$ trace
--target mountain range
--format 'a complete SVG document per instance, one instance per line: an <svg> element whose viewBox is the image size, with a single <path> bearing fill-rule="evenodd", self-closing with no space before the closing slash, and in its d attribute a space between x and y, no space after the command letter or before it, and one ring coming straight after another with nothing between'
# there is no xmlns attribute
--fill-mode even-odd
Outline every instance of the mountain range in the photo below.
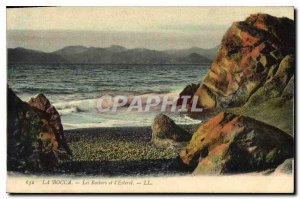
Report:
<svg viewBox="0 0 300 199"><path fill-rule="evenodd" d="M205 49L194 47L186 49L157 51L159 50L152 50L144 48L140 48L128 49L122 46L116 45L105 48L78 46L68 46L53 52L45 52L34 50L19 47L17 48L9 48L7 54L8 65L17 64L210 64L218 48L216 47L209 49Z"/></svg>

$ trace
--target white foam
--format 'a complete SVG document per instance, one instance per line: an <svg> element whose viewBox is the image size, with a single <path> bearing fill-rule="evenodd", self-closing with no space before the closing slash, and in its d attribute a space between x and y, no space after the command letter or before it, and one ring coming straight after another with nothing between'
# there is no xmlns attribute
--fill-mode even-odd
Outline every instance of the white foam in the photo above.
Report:
<svg viewBox="0 0 300 199"><path fill-rule="evenodd" d="M95 103L95 99L87 99L83 100L78 100L72 101L58 102L53 104L56 108L58 112L62 115L64 115L72 113L81 112L92 111L94 106L92 105Z"/></svg>

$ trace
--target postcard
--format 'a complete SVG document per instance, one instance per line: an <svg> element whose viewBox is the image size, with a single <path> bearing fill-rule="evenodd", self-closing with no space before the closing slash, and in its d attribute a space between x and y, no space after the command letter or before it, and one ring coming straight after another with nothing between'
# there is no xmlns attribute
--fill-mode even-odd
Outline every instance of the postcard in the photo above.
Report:
<svg viewBox="0 0 300 199"><path fill-rule="evenodd" d="M7 193L294 193L295 113L295 24L293 7L19 7L6 8L7 21Z"/></svg>

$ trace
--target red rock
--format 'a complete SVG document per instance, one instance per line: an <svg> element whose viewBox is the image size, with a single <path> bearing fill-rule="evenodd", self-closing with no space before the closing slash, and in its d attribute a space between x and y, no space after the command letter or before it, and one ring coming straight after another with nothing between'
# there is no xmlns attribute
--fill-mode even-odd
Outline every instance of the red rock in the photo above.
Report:
<svg viewBox="0 0 300 199"><path fill-rule="evenodd" d="M221 113L210 119L199 127L199 128L194 134L191 140L187 146L181 150L179 155L183 165L196 174L212 174L235 173L239 173L266 170L264 169L274 168L288 158L293 157L293 138L289 135L277 128L255 120L248 117L221 112Z"/></svg>
<svg viewBox="0 0 300 199"><path fill-rule="evenodd" d="M29 105L33 108L40 110L38 112L41 118L43 119L45 128L44 134L45 136L45 132L47 132L54 136L53 140L58 140L56 150L60 148L64 148L70 155L72 153L66 143L63 132L63 127L62 125L60 116L56 109L50 102L43 94L40 94L35 97L32 97L28 102Z"/></svg>
<svg viewBox="0 0 300 199"><path fill-rule="evenodd" d="M217 55L204 79L193 96L198 96L198 106L207 109L239 106L245 104L251 95L266 82L269 70L275 63L279 64L286 55L294 54L294 44L295 40L294 29L294 22L286 18L278 18L263 14L256 14L249 17L244 21L234 23L225 34L223 38ZM275 51L278 56L274 56Z"/></svg>

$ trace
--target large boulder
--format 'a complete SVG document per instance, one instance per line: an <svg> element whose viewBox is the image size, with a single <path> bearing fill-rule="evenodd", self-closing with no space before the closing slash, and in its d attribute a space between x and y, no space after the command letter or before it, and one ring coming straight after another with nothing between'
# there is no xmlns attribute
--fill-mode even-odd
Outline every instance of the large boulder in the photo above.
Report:
<svg viewBox="0 0 300 199"><path fill-rule="evenodd" d="M199 128L194 134L188 145L181 150L179 155L182 167L188 169L196 174L214 174L235 173L239 173L265 170L271 168L276 168L276 166L282 163L285 159L293 157L293 138L289 135L279 129L248 117L222 112L221 112L200 126Z"/></svg>
<svg viewBox="0 0 300 199"><path fill-rule="evenodd" d="M205 109L233 107L238 107L244 105L254 95L264 96L265 98L278 96L280 95L294 73L295 67L293 56L295 52L295 28L294 21L287 18L278 18L265 14L256 14L250 16L244 21L234 23L225 34L223 38L217 55L204 79L201 83L194 96L198 96L198 106ZM269 88L276 88L276 93L268 92ZM267 89L261 87L266 87Z"/></svg>
<svg viewBox="0 0 300 199"><path fill-rule="evenodd" d="M31 98L28 102L29 105L39 114L40 118L44 119L45 122L46 120L53 130L55 135L59 141L58 143L60 144L59 148L63 148L70 154L72 153L71 152L65 140L63 131L63 127L62 125L60 116L57 110L43 94L39 94L36 96Z"/></svg>
<svg viewBox="0 0 300 199"><path fill-rule="evenodd" d="M7 93L7 169L10 171L36 171L46 169L51 169L56 166L59 161L68 158L70 154L68 153L69 149L65 141L51 121L52 115L42 110L36 109L35 107L31 107L28 103L21 101L9 87Z"/></svg>
<svg viewBox="0 0 300 199"><path fill-rule="evenodd" d="M167 116L163 114L160 114L156 116L151 126L152 132L152 141L155 142L162 140L171 140L180 142L183 141L189 141L191 137L191 135L180 127L176 125L174 121Z"/></svg>

